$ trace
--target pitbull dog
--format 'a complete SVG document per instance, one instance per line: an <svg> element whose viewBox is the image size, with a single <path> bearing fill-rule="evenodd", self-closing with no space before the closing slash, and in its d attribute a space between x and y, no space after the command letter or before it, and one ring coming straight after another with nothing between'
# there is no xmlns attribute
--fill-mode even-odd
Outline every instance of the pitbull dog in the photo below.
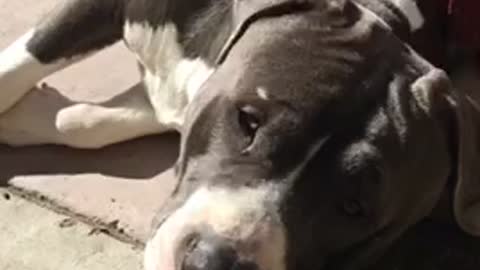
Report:
<svg viewBox="0 0 480 270"><path fill-rule="evenodd" d="M165 206L160 210L145 250L145 270L277 270L363 269L371 265L411 226L428 216L441 200L443 194L451 195L450 208L457 223L466 233L480 236L480 186L478 104L471 96L453 88L445 72L435 67L443 65L443 25L448 4L440 1L381 0L73 0L65 1L40 24L0 54L0 139L11 145L50 143L85 148L94 148L140 136L175 129L182 133L180 154L176 167L178 184ZM102 104L79 103L57 98L45 89L29 91L35 83L47 75L92 54L122 38L138 59L143 82L133 94Z"/></svg>

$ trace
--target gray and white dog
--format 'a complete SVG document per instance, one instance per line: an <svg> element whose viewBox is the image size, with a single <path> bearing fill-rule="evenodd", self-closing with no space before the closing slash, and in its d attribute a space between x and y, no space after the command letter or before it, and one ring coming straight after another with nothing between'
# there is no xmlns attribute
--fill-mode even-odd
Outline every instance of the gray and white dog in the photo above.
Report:
<svg viewBox="0 0 480 270"><path fill-rule="evenodd" d="M82 148L96 148L144 135L179 129L182 135L180 155L176 167L178 185L158 217L145 251L145 270L285 270L362 269L374 263L404 231L429 215L444 194L452 194L450 207L459 226L466 232L476 236L480 235L480 171L478 105L469 95L453 89L446 73L438 69L446 52L441 31L446 10L441 1L386 0L65 0L38 25L0 54L0 141L11 145L60 144ZM142 80L135 94L107 104L75 103L50 99L48 90L31 90L42 78L113 44L121 38L137 57Z"/></svg>

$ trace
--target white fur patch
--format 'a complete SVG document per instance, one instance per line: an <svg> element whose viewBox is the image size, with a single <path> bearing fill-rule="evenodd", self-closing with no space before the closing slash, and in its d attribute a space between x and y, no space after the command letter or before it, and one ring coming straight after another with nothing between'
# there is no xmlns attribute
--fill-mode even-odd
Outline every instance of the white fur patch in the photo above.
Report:
<svg viewBox="0 0 480 270"><path fill-rule="evenodd" d="M92 104L77 104L61 109L56 115L55 122L55 126L58 131L63 143L70 146L81 148L99 148L111 144L150 134L156 134L163 131L156 122L154 113L148 102L140 99L136 102L133 97L128 103L110 107Z"/></svg>
<svg viewBox="0 0 480 270"><path fill-rule="evenodd" d="M413 32L419 29L423 26L424 22L424 18L416 2L416 0L392 0L392 3L396 5L404 14L408 20L410 27Z"/></svg>
<svg viewBox="0 0 480 270"><path fill-rule="evenodd" d="M172 24L167 24L159 28L155 29L144 23L133 23L127 22L124 27L125 38L127 45L137 56L139 62L142 66L144 70L143 75L143 79L150 101L154 107L158 122L162 125L175 129L179 129L183 123L184 119L185 108L191 101L200 87L213 72L213 68L209 67L205 62L200 59L189 59L185 57L182 47L178 42L178 33L176 27Z"/></svg>
<svg viewBox="0 0 480 270"><path fill-rule="evenodd" d="M406 120L405 115L404 108L399 105L403 103L399 101L401 98L400 96L401 90L397 89L402 85L397 81L401 79L397 74L389 84L389 91L390 95L389 106L389 110L396 112L391 114L391 121L395 128L395 130L398 134L399 137L402 142L405 142L408 131L407 118Z"/></svg>
<svg viewBox="0 0 480 270"><path fill-rule="evenodd" d="M19 100L39 81L43 78L64 67L78 60L79 58L59 61L49 64L41 64L27 49L27 44L34 34L35 30L30 30L8 47L0 53L0 113L4 112L14 105Z"/></svg>
<svg viewBox="0 0 480 270"><path fill-rule="evenodd" d="M352 2L365 14L363 14L364 18L372 22L377 22L387 29L391 30L391 27L380 17L369 9L363 6L356 2ZM360 19L355 25L356 28L361 30L362 31L366 31L370 29L371 29L371 25L364 23L360 22Z"/></svg>
<svg viewBox="0 0 480 270"><path fill-rule="evenodd" d="M268 94L266 89L262 87L258 87L257 90L257 94L260 98L264 100L268 100L269 99Z"/></svg>
<svg viewBox="0 0 480 270"><path fill-rule="evenodd" d="M274 209L274 202L277 198L278 193L269 186L259 188L241 188L237 189L211 188L202 187L191 195L185 205L175 212L156 232L154 236L148 243L145 251L144 270L178 270L177 254L183 240L190 234L203 225L208 225L215 233L232 241L240 255L254 260L259 266L261 270L285 270L286 237L284 228Z"/></svg>
<svg viewBox="0 0 480 270"><path fill-rule="evenodd" d="M158 126L153 110L140 87L135 87L129 90L128 96L124 95L120 98L116 98L108 101L108 105L81 103L76 103L70 100L54 89L46 87L41 89L36 89L26 94L16 105L6 112L0 115L0 142L15 146L37 144L61 144L79 148L97 148L137 137L164 131Z"/></svg>

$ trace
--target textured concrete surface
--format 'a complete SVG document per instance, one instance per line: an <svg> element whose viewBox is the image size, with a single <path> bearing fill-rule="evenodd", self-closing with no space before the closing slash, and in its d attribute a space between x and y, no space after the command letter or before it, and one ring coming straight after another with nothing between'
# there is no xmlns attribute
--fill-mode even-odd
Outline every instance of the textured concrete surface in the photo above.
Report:
<svg viewBox="0 0 480 270"><path fill-rule="evenodd" d="M77 270L137 270L141 270L142 251L131 246L121 243L81 223L76 222L68 217L56 214L10 194L4 189L0 189L0 215L3 219L0 223L0 270L50 270L54 269Z"/></svg>
<svg viewBox="0 0 480 270"><path fill-rule="evenodd" d="M83 151L53 146L13 148L0 145L0 186L12 185L19 192L28 195L29 199L63 213L66 213L96 226L102 226L121 239L134 242L140 242L145 239L154 211L162 204L172 187L173 180L170 168L177 156L177 139L175 135L167 135L141 139L109 147L96 151ZM48 83L70 98L79 100L102 101L122 92L139 81L133 56L120 43L87 60L47 78ZM5 47L30 28L57 3L63 0L0 0L0 50Z"/></svg>
<svg viewBox="0 0 480 270"><path fill-rule="evenodd" d="M100 226L104 226L114 223L115 227L107 226L112 234L123 240L137 242L145 239L154 211L162 204L165 197L170 191L173 183L171 170L169 169L175 155L170 155L171 159L162 157L162 153L171 153L176 151L175 136L156 138L152 137L115 146L96 151L81 151L60 147L32 147L17 149L6 147L0 147L0 163L3 167L0 173L0 179L9 180L9 184L21 193L27 195L29 199L58 211L72 215L87 223Z"/></svg>

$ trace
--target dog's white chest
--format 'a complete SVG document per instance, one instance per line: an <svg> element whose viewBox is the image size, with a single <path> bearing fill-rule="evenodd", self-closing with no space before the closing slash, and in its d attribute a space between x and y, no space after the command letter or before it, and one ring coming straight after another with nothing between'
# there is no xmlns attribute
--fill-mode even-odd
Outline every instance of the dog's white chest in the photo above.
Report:
<svg viewBox="0 0 480 270"><path fill-rule="evenodd" d="M155 110L156 115L159 122L167 127L176 129L182 126L185 109L205 80L210 76L213 71L201 58L189 59L184 56L183 50L178 41L178 33L176 27L172 24L168 24L154 28L146 23L134 23L126 22L124 29L124 35L125 41L129 49L136 54L142 70L142 79L151 102Z"/></svg>

